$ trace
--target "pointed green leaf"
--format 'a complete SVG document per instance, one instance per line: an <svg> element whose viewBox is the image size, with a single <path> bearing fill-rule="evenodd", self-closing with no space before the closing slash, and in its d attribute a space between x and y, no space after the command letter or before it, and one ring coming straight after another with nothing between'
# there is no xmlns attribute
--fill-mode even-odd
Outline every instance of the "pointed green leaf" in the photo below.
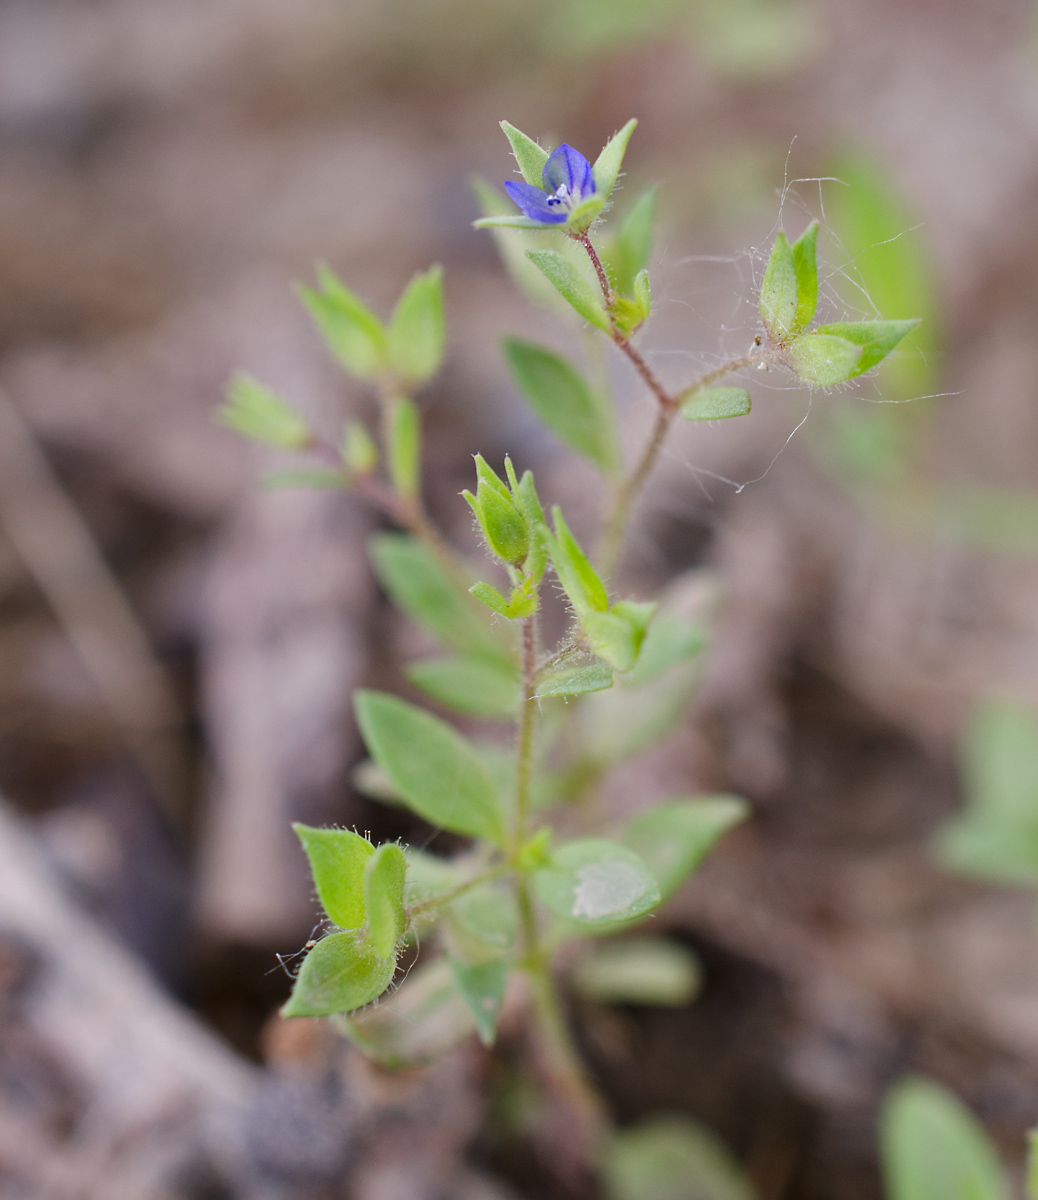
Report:
<svg viewBox="0 0 1038 1200"><path fill-rule="evenodd" d="M328 490L345 490L349 488L349 481L343 472L331 470L310 470L302 469L274 472L262 478L261 485L264 490L281 490L294 487Z"/></svg>
<svg viewBox="0 0 1038 1200"><path fill-rule="evenodd" d="M542 223L520 215L507 215L503 214L478 218L472 223L474 228L505 228L530 230L543 232L556 229L559 227Z"/></svg>
<svg viewBox="0 0 1038 1200"><path fill-rule="evenodd" d="M847 381L859 373L858 367L863 354L862 347L842 337L829 334L813 333L799 336L789 342L786 352L791 367L802 380L811 385L822 387L832 386Z"/></svg>
<svg viewBox="0 0 1038 1200"><path fill-rule="evenodd" d="M604 585L569 529L560 508L556 506L552 509L556 535L549 538L549 547L556 573L571 603L578 614L593 612L605 613L608 608L608 596Z"/></svg>
<svg viewBox="0 0 1038 1200"><path fill-rule="evenodd" d="M408 805L431 824L501 845L504 840L504 819L496 785L468 742L445 722L390 694L373 691L355 692L355 710L364 740L376 761L381 765Z"/></svg>
<svg viewBox="0 0 1038 1200"><path fill-rule="evenodd" d="M320 901L330 920L342 929L357 929L365 922L364 869L375 850L372 844L360 835L347 830L314 828L301 823L294 823L293 828L307 855Z"/></svg>
<svg viewBox="0 0 1038 1200"><path fill-rule="evenodd" d="M472 1014L480 1041L486 1046L492 1046L496 1038L496 1028L503 1004L508 968L507 960L503 958L477 965L467 964L451 958L449 962L459 991Z"/></svg>
<svg viewBox="0 0 1038 1200"><path fill-rule="evenodd" d="M271 390L247 374L239 372L228 385L225 403L216 411L214 419L220 424L256 441L282 449L301 449L309 443L311 435L307 424L294 410Z"/></svg>
<svg viewBox="0 0 1038 1200"><path fill-rule="evenodd" d="M512 717L518 704L519 682L516 670L497 660L473 656L428 658L411 664L405 669L408 678L432 698L460 712L489 719Z"/></svg>
<svg viewBox="0 0 1038 1200"><path fill-rule="evenodd" d="M514 890L504 882L494 881L472 889L451 903L447 912L447 942L454 958L474 964L500 959L512 949L518 932L519 920Z"/></svg>
<svg viewBox="0 0 1038 1200"><path fill-rule="evenodd" d="M445 340L445 327L442 280L443 268L437 265L424 272L419 272L411 280L397 304L388 329L388 340L390 365L397 378L406 384L416 386L425 383L436 373L442 362Z"/></svg>
<svg viewBox="0 0 1038 1200"><path fill-rule="evenodd" d="M648 266L652 244L658 189L653 187L643 194L630 210L619 227L615 240L606 252L605 259L614 288L626 296L634 292L636 276Z"/></svg>
<svg viewBox="0 0 1038 1200"><path fill-rule="evenodd" d="M710 1130L685 1117L670 1116L652 1118L632 1128L626 1128L615 1134L605 1149L601 1166L607 1200L757 1200L755 1189L721 1142Z"/></svg>
<svg viewBox="0 0 1038 1200"><path fill-rule="evenodd" d="M406 862L402 848L394 843L387 843L380 846L366 864L363 882L368 928L371 944L377 953L384 958L393 957L406 928L404 901Z"/></svg>
<svg viewBox="0 0 1038 1200"><path fill-rule="evenodd" d="M290 998L280 1010L283 1017L317 1017L353 1011L373 1001L384 992L392 980L396 967L395 958L381 956L355 931L330 934L321 939L306 957L297 976Z"/></svg>
<svg viewBox="0 0 1038 1200"><path fill-rule="evenodd" d="M1010 1200L1011 1192L1006 1173L986 1132L969 1110L948 1090L927 1079L915 1077L904 1080L887 1095L881 1116L879 1141L888 1200Z"/></svg>
<svg viewBox="0 0 1038 1200"><path fill-rule="evenodd" d="M601 925L635 918L649 912L659 903L660 893L654 877L644 862L626 846L602 838L590 838L564 843L552 853L549 865L534 872L533 881L537 896L551 911L564 918L589 926Z"/></svg>
<svg viewBox="0 0 1038 1200"><path fill-rule="evenodd" d="M682 944L666 938L642 937L611 941L596 946L578 965L573 977L573 985L582 996L600 1003L682 1007L691 1001L700 986L700 968L694 952Z"/></svg>
<svg viewBox="0 0 1038 1200"><path fill-rule="evenodd" d="M643 267L634 278L633 285L634 296L640 312L640 318L639 323L643 322L651 313L651 291L648 270Z"/></svg>
<svg viewBox="0 0 1038 1200"><path fill-rule="evenodd" d="M385 331L374 313L324 265L318 268L319 291L301 287L299 291L331 352L349 373L361 379L376 380L388 367L388 346Z"/></svg>
<svg viewBox="0 0 1038 1200"><path fill-rule="evenodd" d="M511 663L512 654L491 630L480 609L428 549L410 535L386 532L374 535L369 542L369 552L379 582L397 606L447 647Z"/></svg>
<svg viewBox="0 0 1038 1200"><path fill-rule="evenodd" d="M796 262L792 248L785 233L778 231L762 282L759 303L760 316L771 339L782 343L795 330L798 305L798 286Z"/></svg>
<svg viewBox="0 0 1038 1200"><path fill-rule="evenodd" d="M817 241L819 226L818 221L812 221L792 247L796 272L798 298L792 332L800 332L807 328L814 316L817 306L818 296Z"/></svg>
<svg viewBox="0 0 1038 1200"><path fill-rule="evenodd" d="M618 459L615 431L611 413L601 397L586 382L569 362L543 347L513 338L505 338L502 343L504 354L516 384L529 404L545 424L573 449L589 458L606 472L615 471Z"/></svg>
<svg viewBox="0 0 1038 1200"><path fill-rule="evenodd" d="M863 348L861 355L852 374L859 375L879 364L919 322L915 320L873 320L860 322L841 322L819 327L818 334L837 336Z"/></svg>
<svg viewBox="0 0 1038 1200"><path fill-rule="evenodd" d="M744 801L734 796L719 795L673 800L656 806L632 821L624 831L623 842L638 854L652 871L664 900L672 895L701 862L709 850L722 835L748 815L748 807Z"/></svg>
<svg viewBox="0 0 1038 1200"><path fill-rule="evenodd" d="M528 259L534 263L556 289L581 317L604 332L610 333L610 323L600 298L590 283L572 262L556 251L546 250L541 251L529 250L527 254Z"/></svg>
<svg viewBox="0 0 1038 1200"><path fill-rule="evenodd" d="M627 145L634 130L638 123L636 119L631 119L609 140L594 163L593 172L597 193L607 200L614 187L622 165Z"/></svg>
<svg viewBox="0 0 1038 1200"><path fill-rule="evenodd" d="M564 668L550 673L543 677L534 694L539 698L575 696L603 690L613 686L613 672L605 663L592 662L582 666Z"/></svg>
<svg viewBox="0 0 1038 1200"><path fill-rule="evenodd" d="M492 584L481 581L473 585L470 589L470 594L493 611L506 617L510 615L511 610L509 602Z"/></svg>
<svg viewBox="0 0 1038 1200"><path fill-rule="evenodd" d="M751 410L751 397L745 389L733 387L705 388L692 393L690 398L682 403L680 414L684 419L696 421L725 419L748 414Z"/></svg>
<svg viewBox="0 0 1038 1200"><path fill-rule="evenodd" d="M508 139L521 173L526 182L537 187L543 187L543 169L549 157L548 151L544 150L533 140L506 121L501 121L500 126Z"/></svg>

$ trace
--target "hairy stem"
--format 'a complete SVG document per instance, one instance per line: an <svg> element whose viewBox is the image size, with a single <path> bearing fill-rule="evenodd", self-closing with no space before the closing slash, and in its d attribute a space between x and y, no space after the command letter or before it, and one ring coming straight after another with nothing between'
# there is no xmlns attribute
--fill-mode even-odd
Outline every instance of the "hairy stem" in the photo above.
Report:
<svg viewBox="0 0 1038 1200"><path fill-rule="evenodd" d="M518 723L515 806L514 812L513 853L517 852L528 833L536 708L533 699L537 676L536 649L536 616L532 615L522 620L522 690Z"/></svg>

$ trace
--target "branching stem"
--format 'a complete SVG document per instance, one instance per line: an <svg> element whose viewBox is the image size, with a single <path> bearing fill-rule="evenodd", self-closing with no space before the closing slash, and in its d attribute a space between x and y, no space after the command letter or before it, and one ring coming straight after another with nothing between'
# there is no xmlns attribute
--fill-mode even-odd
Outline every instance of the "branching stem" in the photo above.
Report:
<svg viewBox="0 0 1038 1200"><path fill-rule="evenodd" d="M476 875L441 894L410 906L407 910L408 917L412 918L428 910L449 903L469 890L507 874L513 870L513 865L509 862L500 864Z"/></svg>

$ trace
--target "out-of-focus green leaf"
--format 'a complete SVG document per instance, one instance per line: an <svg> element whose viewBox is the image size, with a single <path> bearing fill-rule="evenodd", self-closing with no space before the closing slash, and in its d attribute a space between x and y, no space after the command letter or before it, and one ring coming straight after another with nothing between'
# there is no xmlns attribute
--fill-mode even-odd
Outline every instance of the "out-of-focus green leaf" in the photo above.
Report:
<svg viewBox="0 0 1038 1200"><path fill-rule="evenodd" d="M603 257L611 282L616 291L623 295L633 295L635 279L641 271L648 267L651 251L658 193L658 188L654 187L646 191L631 208L620 225L615 238L610 242L606 242Z"/></svg>
<svg viewBox="0 0 1038 1200"><path fill-rule="evenodd" d="M445 722L391 694L363 690L355 693L354 703L360 728L369 750L411 808L434 825L501 845L505 834L502 808L495 784L467 741Z"/></svg>
<svg viewBox="0 0 1038 1200"><path fill-rule="evenodd" d="M963 748L963 773L966 796L966 810L939 829L935 842L937 853L946 866L959 872L999 882L1038 884L1038 711L1026 704L1003 699L991 699L978 706L971 719Z"/></svg>
<svg viewBox="0 0 1038 1200"><path fill-rule="evenodd" d="M365 867L363 884L370 941L376 952L384 958L393 957L406 928L406 916L404 908L406 862L402 848L394 843L386 843L378 848Z"/></svg>
<svg viewBox="0 0 1038 1200"><path fill-rule="evenodd" d="M613 686L613 672L605 663L592 662L581 666L563 668L552 672L543 677L537 688L535 695L539 698L575 696L603 690Z"/></svg>
<svg viewBox="0 0 1038 1200"><path fill-rule="evenodd" d="M819 335L830 335L842 338L863 349L853 374L859 375L878 365L919 322L914 320L874 320L859 322L839 322L817 327Z"/></svg>
<svg viewBox="0 0 1038 1200"><path fill-rule="evenodd" d="M472 1015L480 1041L486 1046L492 1046L496 1038L496 1026L503 1004L508 965L504 958L475 965L450 958L450 965L459 991Z"/></svg>
<svg viewBox="0 0 1038 1200"><path fill-rule="evenodd" d="M389 985L397 968L394 957L381 957L356 930L329 935L319 940L302 964L289 999L281 1009L282 1017L316 1017L348 1012L362 1007L378 997Z"/></svg>
<svg viewBox="0 0 1038 1200"><path fill-rule="evenodd" d="M512 657L502 640L492 632L478 605L474 604L460 584L449 575L435 556L412 536L398 533L379 533L369 540L369 552L378 579L395 604L448 648L498 660L510 666Z"/></svg>
<svg viewBox="0 0 1038 1200"><path fill-rule="evenodd" d="M1038 554L1038 493L1031 491L1017 491L956 485L943 493L940 518L944 535L971 547L1003 553L1030 555Z"/></svg>
<svg viewBox="0 0 1038 1200"><path fill-rule="evenodd" d="M225 404L216 411L215 421L253 440L282 449L301 449L309 443L311 435L307 424L294 410L271 390L247 374L238 372L228 385Z"/></svg>
<svg viewBox="0 0 1038 1200"><path fill-rule="evenodd" d="M461 994L448 963L441 958L416 966L391 996L377 1006L349 1017L335 1017L332 1022L365 1054L386 1067L395 1068L418 1066L439 1058L461 1042L474 1031L474 1021L470 1009Z"/></svg>
<svg viewBox="0 0 1038 1200"><path fill-rule="evenodd" d="M512 948L518 932L518 914L513 890L502 882L492 881L465 892L449 905L447 916L449 943L454 957L462 961L477 964L499 959Z"/></svg>
<svg viewBox="0 0 1038 1200"><path fill-rule="evenodd" d="M646 683L699 655L706 646L706 635L702 626L681 618L663 613L654 617L649 626L635 667L625 676L624 685L630 687L636 687Z"/></svg>
<svg viewBox="0 0 1038 1200"><path fill-rule="evenodd" d="M605 1149L601 1166L608 1200L755 1200L756 1194L749 1181L714 1134L687 1118L675 1116L655 1118L615 1134Z"/></svg>
<svg viewBox="0 0 1038 1200"><path fill-rule="evenodd" d="M438 265L414 276L398 301L388 329L389 361L396 378L404 384L415 386L425 383L436 373L442 362L446 335L443 303L442 268Z"/></svg>
<svg viewBox="0 0 1038 1200"><path fill-rule="evenodd" d="M372 844L360 835L347 830L315 828L296 822L292 827L307 854L319 899L330 920L343 929L354 929L363 925L365 920L364 878L365 868L374 851Z"/></svg>
<svg viewBox="0 0 1038 1200"><path fill-rule="evenodd" d="M409 665L406 670L408 678L431 697L460 712L488 719L506 719L514 714L518 702L519 682L516 670L498 660L472 656L448 656L422 660Z"/></svg>
<svg viewBox="0 0 1038 1200"><path fill-rule="evenodd" d="M260 485L266 490L282 490L295 487L328 490L345 490L349 488L349 481L342 471L313 469L299 469L274 472L264 477Z"/></svg>
<svg viewBox="0 0 1038 1200"><path fill-rule="evenodd" d="M362 476L370 474L378 466L379 456L377 446L363 424L358 421L351 421L346 424L340 449L340 453L343 463L351 473Z"/></svg>
<svg viewBox="0 0 1038 1200"><path fill-rule="evenodd" d="M776 236L762 282L759 300L759 310L762 321L771 338L779 342L785 341L795 329L798 304L798 287L796 262L791 244L782 230Z"/></svg>
<svg viewBox="0 0 1038 1200"><path fill-rule="evenodd" d="M325 266L318 268L318 291L302 287L299 291L331 352L349 373L363 380L375 380L386 371L389 364L388 342L382 324L366 305Z"/></svg>
<svg viewBox="0 0 1038 1200"><path fill-rule="evenodd" d="M926 1078L908 1078L896 1086L886 1097L880 1123L880 1147L888 1200L1010 1200L1011 1191L1004 1171L987 1133L959 1100L947 1090Z"/></svg>
<svg viewBox="0 0 1038 1200"><path fill-rule="evenodd" d="M600 943L579 963L572 978L573 985L582 996L601 1003L675 1007L682 1007L692 1000L700 985L700 968L694 953L683 944L664 938L638 937Z"/></svg>
<svg viewBox="0 0 1038 1200"><path fill-rule="evenodd" d="M401 496L412 499L418 495L420 487L421 430L418 410L413 401L406 397L396 397L390 403L388 426L387 451L389 474L395 491Z"/></svg>
<svg viewBox="0 0 1038 1200"><path fill-rule="evenodd" d="M799 332L807 328L814 316L817 306L818 294L817 247L819 223L813 220L792 246L796 272L798 297L794 323L794 332Z"/></svg>
<svg viewBox="0 0 1038 1200"><path fill-rule="evenodd" d="M603 399L565 359L540 346L512 338L507 338L502 342L504 354L516 383L526 400L545 424L573 449L587 457L606 472L614 472L618 461L615 431L611 413Z"/></svg>
<svg viewBox="0 0 1038 1200"><path fill-rule="evenodd" d="M651 911L659 902L659 891L653 874L637 855L622 844L599 838L588 838L562 844L552 852L549 865L535 872L533 878L535 892L544 904L556 915L583 925L594 926L633 919Z"/></svg>
<svg viewBox="0 0 1038 1200"><path fill-rule="evenodd" d="M732 827L745 819L749 811L745 801L733 796L719 795L674 799L654 807L632 821L622 835L623 842L637 853L654 874L663 900L669 898L696 868L719 838Z"/></svg>
<svg viewBox="0 0 1038 1200"><path fill-rule="evenodd" d="M681 404L680 415L687 420L699 421L723 419L748 414L751 410L751 397L745 389L734 387L721 387L697 390Z"/></svg>
<svg viewBox="0 0 1038 1200"><path fill-rule="evenodd" d="M623 678L615 688L589 696L582 702L580 719L587 752L594 761L602 765L618 762L634 756L667 736L680 720L686 709L696 681L696 665L686 661L649 684L629 685Z"/></svg>

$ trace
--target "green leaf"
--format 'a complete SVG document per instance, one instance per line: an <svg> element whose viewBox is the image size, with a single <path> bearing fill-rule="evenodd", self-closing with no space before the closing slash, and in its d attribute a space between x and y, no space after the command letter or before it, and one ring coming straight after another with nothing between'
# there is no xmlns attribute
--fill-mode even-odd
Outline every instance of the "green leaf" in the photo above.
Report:
<svg viewBox="0 0 1038 1200"><path fill-rule="evenodd" d="M515 382L527 401L541 419L562 441L609 473L615 471L618 460L615 431L611 413L599 395L588 384L569 362L543 347L513 338L505 338L502 344L505 357Z"/></svg>
<svg viewBox="0 0 1038 1200"><path fill-rule="evenodd" d="M397 378L408 385L415 386L425 383L436 373L442 363L445 341L445 327L442 280L443 268L437 265L426 271L415 274L397 303L388 329L389 363Z"/></svg>
<svg viewBox="0 0 1038 1200"><path fill-rule="evenodd" d="M473 222L473 228L505 228L531 230L543 232L557 229L557 226L548 225L520 215L507 215L503 214L479 218Z"/></svg>
<svg viewBox="0 0 1038 1200"><path fill-rule="evenodd" d="M611 253L607 254L607 262L611 272L611 279L616 290L623 294L631 294L634 289L636 276L648 266L652 244L658 189L653 187L643 194L627 214L619 228Z"/></svg>
<svg viewBox="0 0 1038 1200"><path fill-rule="evenodd" d="M609 333L611 328L609 318L602 304L600 296L596 293L591 284L580 272L574 263L556 251L546 250L529 250L527 256L578 314L590 323L604 332Z"/></svg>
<svg viewBox="0 0 1038 1200"><path fill-rule="evenodd" d="M365 866L364 891L370 940L376 952L384 958L395 956L396 948L404 933L406 926L404 903L406 861L401 846L387 842L378 848Z"/></svg>
<svg viewBox="0 0 1038 1200"><path fill-rule="evenodd" d="M1004 1169L986 1132L964 1105L946 1089L925 1078L908 1078L892 1089L885 1100L880 1123L881 1156L888 1200L1010 1200L1011 1192Z"/></svg>
<svg viewBox="0 0 1038 1200"><path fill-rule="evenodd" d="M859 375L878 365L919 322L918 320L872 320L860 322L840 322L818 327L818 334L836 336L863 348L853 374Z"/></svg>
<svg viewBox="0 0 1038 1200"><path fill-rule="evenodd" d="M421 963L409 972L398 988L378 1005L350 1017L334 1017L333 1023L368 1057L386 1067L396 1069L418 1066L439 1059L473 1033L474 1023L470 1008L461 995L447 960L439 958L427 963Z"/></svg>
<svg viewBox="0 0 1038 1200"><path fill-rule="evenodd" d="M318 268L318 291L302 287L298 289L331 352L349 373L362 380L376 380L388 367L388 343L382 324L370 309L324 265Z"/></svg>
<svg viewBox="0 0 1038 1200"><path fill-rule="evenodd" d="M861 347L844 338L832 335L814 333L799 336L789 342L786 351L790 365L803 381L809 384L822 387L832 386L847 381L858 373L858 365L863 355Z"/></svg>
<svg viewBox="0 0 1038 1200"><path fill-rule="evenodd" d="M624 677L617 687L588 697L583 703L579 714L588 755L599 766L615 763L634 756L670 734L686 711L697 677L696 664L685 662L649 684L630 685ZM630 674L637 676L636 668Z"/></svg>
<svg viewBox="0 0 1038 1200"><path fill-rule="evenodd" d="M1028 1135L1027 1174L1027 1192L1028 1200L1038 1200L1038 1131L1032 1130Z"/></svg>
<svg viewBox="0 0 1038 1200"><path fill-rule="evenodd" d="M364 875L366 865L375 851L371 843L356 833L347 830L314 828L301 823L294 823L292 827L306 852L320 901L330 920L342 929L357 929L365 923Z"/></svg>
<svg viewBox="0 0 1038 1200"><path fill-rule="evenodd" d="M363 424L358 421L350 421L346 426L340 450L340 454L343 462L350 472L359 475L368 475L377 467L379 458L377 446Z"/></svg>
<svg viewBox="0 0 1038 1200"><path fill-rule="evenodd" d="M798 297L792 332L800 332L807 328L814 316L817 307L818 295L817 244L819 225L818 221L812 221L792 247L795 265Z"/></svg>
<svg viewBox="0 0 1038 1200"><path fill-rule="evenodd" d="M627 616L617 611L615 605L612 611L604 612L584 612L580 614L580 623L592 651L620 673L628 671L635 665L644 634Z"/></svg>
<svg viewBox="0 0 1038 1200"><path fill-rule="evenodd" d="M966 810L939 829L934 845L942 862L954 871L997 882L1038 884L1038 710L1021 702L1004 699L990 699L977 706L971 717L963 747Z"/></svg>
<svg viewBox="0 0 1038 1200"><path fill-rule="evenodd" d="M279 490L296 487L331 490L344 490L349 488L349 481L341 471L327 470L310 470L302 469L274 472L264 477L261 486L266 490Z"/></svg>
<svg viewBox="0 0 1038 1200"><path fill-rule="evenodd" d="M608 606L608 596L604 585L569 529L560 508L555 505L553 512L555 536L549 535L548 543L555 570L561 584L575 610L581 615L592 612L606 613Z"/></svg>
<svg viewBox="0 0 1038 1200"><path fill-rule="evenodd" d="M503 882L492 881L471 889L450 904L447 913L449 946L455 958L475 965L499 959L513 948L520 924L514 890Z"/></svg>
<svg viewBox="0 0 1038 1200"><path fill-rule="evenodd" d="M445 722L394 696L376 691L355 692L355 710L364 740L376 761L382 766L408 805L433 825L502 845L505 834L501 803L494 782L467 741Z"/></svg>
<svg viewBox="0 0 1038 1200"><path fill-rule="evenodd" d="M655 879L646 864L626 846L602 838L588 838L562 844L552 853L549 865L533 873L534 890L544 904L557 915L587 926L603 925L644 915L657 906L661 897Z"/></svg>
<svg viewBox="0 0 1038 1200"><path fill-rule="evenodd" d="M601 1166L607 1200L756 1200L756 1193L746 1177L717 1137L704 1127L684 1117L654 1117L635 1127L618 1131L606 1147Z"/></svg>
<svg viewBox="0 0 1038 1200"><path fill-rule="evenodd" d="M387 532L374 535L369 542L369 552L379 582L398 607L447 647L465 653L470 653L512 664L512 655L489 628L480 608L472 602L467 593L445 570L437 558L411 535Z"/></svg>
<svg viewBox="0 0 1038 1200"><path fill-rule="evenodd" d="M395 973L396 963L394 958L381 956L355 931L331 934L321 939L306 957L297 976L290 998L280 1010L282 1017L316 1017L348 1012L360 1008L374 1000L387 989Z"/></svg>
<svg viewBox="0 0 1038 1200"><path fill-rule="evenodd" d="M271 390L247 374L238 372L228 385L225 404L216 410L214 418L218 423L256 441L282 449L301 449L308 445L311 435L309 428L300 416Z"/></svg>
<svg viewBox="0 0 1038 1200"><path fill-rule="evenodd" d="M486 1046L492 1046L496 1038L496 1028L503 1004L508 965L504 958L477 965L468 964L449 958L450 967L459 991L472 1014L480 1041Z"/></svg>
<svg viewBox="0 0 1038 1200"><path fill-rule="evenodd" d="M584 997L605 1004L626 1004L681 1008L691 1002L700 987L700 970L697 958L689 948L670 939L643 937L613 941L598 945L579 963L573 977L574 988Z"/></svg>
<svg viewBox="0 0 1038 1200"><path fill-rule="evenodd" d="M733 796L719 795L713 796L675 799L656 806L633 820L624 830L622 841L637 853L653 873L663 899L669 898L696 868L719 838L732 827L745 819L749 811L745 801Z"/></svg>
<svg viewBox="0 0 1038 1200"><path fill-rule="evenodd" d="M446 893L463 881L464 877L456 859L446 859L410 846L404 846L404 851L407 867L405 882L405 903L410 907Z"/></svg>
<svg viewBox="0 0 1038 1200"><path fill-rule="evenodd" d="M514 588L507 599L491 584L479 581L470 588L470 594L492 610L510 620L520 619L530 616L536 611L538 604L537 592L531 589L529 578L524 584Z"/></svg>
<svg viewBox="0 0 1038 1200"><path fill-rule="evenodd" d="M512 493L480 455L474 455L478 484L475 496L467 490L461 493L473 510L490 551L505 562L516 565L524 561L529 550L530 536L521 499ZM510 461L506 459L508 471L514 475Z"/></svg>
<svg viewBox="0 0 1038 1200"><path fill-rule="evenodd" d="M421 431L419 414L416 405L408 397L397 397L390 401L387 435L387 453L390 478L395 491L401 496L411 499L417 496L420 486Z"/></svg>
<svg viewBox="0 0 1038 1200"><path fill-rule="evenodd" d="M670 669L699 655L706 647L706 636L702 627L683 619L665 614L655 617L650 623L634 669L628 673L624 681L626 685L640 685L651 681Z"/></svg>
<svg viewBox="0 0 1038 1200"><path fill-rule="evenodd" d="M634 295L640 315L639 324L649 317L651 310L651 291L648 270L644 268L638 272L633 282Z"/></svg>
<svg viewBox="0 0 1038 1200"><path fill-rule="evenodd" d="M778 342L783 342L795 331L798 308L798 286L796 261L793 250L785 233L780 231L776 237L762 283L759 302L760 316L771 339Z"/></svg>
<svg viewBox="0 0 1038 1200"><path fill-rule="evenodd" d="M604 199L608 198L614 187L621 169L627 145L634 130L638 123L636 119L631 119L608 141L593 165L593 172L596 188L596 193Z"/></svg>
<svg viewBox="0 0 1038 1200"><path fill-rule="evenodd" d="M550 154L526 135L506 121L501 121L500 126L508 139L521 173L526 182L540 188L543 188L543 169Z"/></svg>
<svg viewBox="0 0 1038 1200"><path fill-rule="evenodd" d="M693 393L690 399L682 403L680 414L684 419L696 421L724 419L748 414L751 410L751 397L745 389L734 387L720 387L699 390Z"/></svg>
<svg viewBox="0 0 1038 1200"><path fill-rule="evenodd" d="M472 656L430 658L410 664L406 670L407 676L415 685L442 704L469 715L491 719L513 717L518 703L519 683L516 671L498 660Z"/></svg>
<svg viewBox="0 0 1038 1200"><path fill-rule="evenodd" d="M560 669L544 676L538 685L535 694L539 698L574 696L603 690L613 686L613 672L606 664L599 662L592 662L585 665Z"/></svg>

